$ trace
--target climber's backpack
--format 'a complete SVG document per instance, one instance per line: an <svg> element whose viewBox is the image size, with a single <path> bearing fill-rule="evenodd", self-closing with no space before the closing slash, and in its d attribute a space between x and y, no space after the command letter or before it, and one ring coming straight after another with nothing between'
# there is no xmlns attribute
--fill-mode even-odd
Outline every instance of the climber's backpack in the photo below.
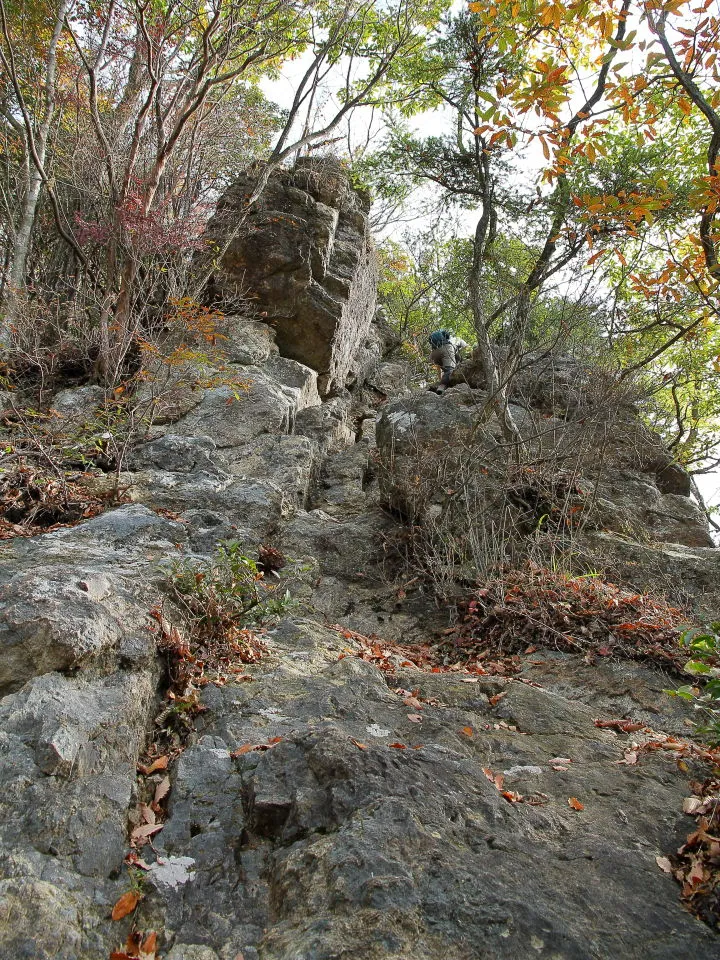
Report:
<svg viewBox="0 0 720 960"><path fill-rule="evenodd" d="M430 344L433 349L437 349L443 346L450 341L451 336L451 332L446 329L441 329L430 334L428 338Z"/></svg>

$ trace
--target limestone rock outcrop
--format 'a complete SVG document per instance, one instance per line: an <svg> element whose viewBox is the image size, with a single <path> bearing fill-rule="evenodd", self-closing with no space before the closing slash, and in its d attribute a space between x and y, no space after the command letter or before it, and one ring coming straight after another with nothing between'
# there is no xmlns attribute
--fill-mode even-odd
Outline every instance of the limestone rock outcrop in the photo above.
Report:
<svg viewBox="0 0 720 960"><path fill-rule="evenodd" d="M317 370L323 396L360 376L379 358L371 328L376 302L377 266L368 226L369 197L353 188L341 163L334 159L299 160L294 169L277 171L250 212L245 206L258 180L252 170L233 184L223 196L208 232L208 242L226 248L213 281L213 292L221 303L243 296L276 331L281 354Z"/></svg>
<svg viewBox="0 0 720 960"><path fill-rule="evenodd" d="M531 536L551 521L552 496L560 496L567 517L585 516L584 548L611 559L625 581L657 586L671 568L689 592L719 610L720 551L697 545L709 539L682 473L626 406L615 429L564 360L563 390L526 386L513 397L513 414L527 440L529 460L515 465L489 413L483 386L460 383L441 397L412 391L401 361L377 362L386 340L365 287L372 275L362 202L335 166L324 179L302 165L272 186L256 233L260 263L252 261L248 236L238 246L236 283L246 257L263 291L277 284L288 296L272 322L236 317L220 384L185 384L131 453L117 479L129 501L72 528L0 544L0 960L97 960L124 949L130 930L157 931L159 960L587 960L715 960L718 936L681 906L677 884L656 863L675 852L695 822L681 811L689 777L669 751L655 750L627 762L628 735L595 725L594 718L627 717L674 736L687 736L688 707L662 693L674 681L650 667L609 658L594 664L548 647L523 658L515 678L433 670L403 656L390 663L384 649L392 642L424 648L449 622L425 581L397 561L411 524L470 523L496 525L512 493L513 536ZM201 707L150 786L164 795L158 824L137 765L166 717L182 715L183 704L166 698L169 668L166 649L156 643L159 618L173 616L166 583L176 561L209 560L228 539L256 558L260 545L281 551L297 570L293 605L263 628L263 660L192 689ZM133 916L112 921L112 907L131 886L143 895ZM153 833L152 842L126 859L137 824ZM272 253L269 215L282 212L280 252ZM59 412L74 409L72 393L58 397Z"/></svg>

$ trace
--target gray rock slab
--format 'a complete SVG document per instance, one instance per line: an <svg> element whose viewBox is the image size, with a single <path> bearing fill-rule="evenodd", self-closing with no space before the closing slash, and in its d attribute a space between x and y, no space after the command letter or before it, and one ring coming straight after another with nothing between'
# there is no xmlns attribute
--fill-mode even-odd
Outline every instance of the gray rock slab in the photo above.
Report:
<svg viewBox="0 0 720 960"><path fill-rule="evenodd" d="M592 708L547 689L495 679L464 683L463 676L403 673L396 681L440 702L423 707L419 724L376 667L337 652L348 641L316 624L287 622L271 636L271 663L255 673L255 682L209 690L197 740L177 767L170 819L158 842L162 857L192 857L196 878L162 897L169 924L179 943L201 943L230 957L239 952L275 960L301 956L330 960L348 949L361 958L530 958L635 958L716 957L717 937L682 909L676 884L658 869L654 857L670 853L687 829L680 810L688 786L673 761L651 754L635 767L619 765L627 738L594 727ZM484 772L507 773L509 788L537 800L537 805L507 802ZM555 771L550 761L558 755L570 758L567 771ZM236 752L245 744L270 744L264 751ZM579 797L585 809L576 813L568 804L569 797ZM488 698L500 689L507 695L493 708Z"/></svg>

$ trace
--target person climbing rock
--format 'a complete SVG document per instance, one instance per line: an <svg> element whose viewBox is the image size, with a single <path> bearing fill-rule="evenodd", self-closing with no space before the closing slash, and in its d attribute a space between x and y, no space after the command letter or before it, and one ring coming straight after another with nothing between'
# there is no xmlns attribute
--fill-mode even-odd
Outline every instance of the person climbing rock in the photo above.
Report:
<svg viewBox="0 0 720 960"><path fill-rule="evenodd" d="M431 385L429 389L441 395L448 386L451 375L461 358L462 351L469 346L464 340L455 336L448 329L442 329L431 333L428 339L431 346L430 361L441 369L441 377L438 383Z"/></svg>

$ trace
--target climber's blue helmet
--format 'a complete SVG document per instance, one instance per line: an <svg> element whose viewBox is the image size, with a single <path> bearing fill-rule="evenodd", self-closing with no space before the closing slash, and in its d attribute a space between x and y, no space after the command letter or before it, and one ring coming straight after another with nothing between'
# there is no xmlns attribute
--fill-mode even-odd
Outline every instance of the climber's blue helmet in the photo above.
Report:
<svg viewBox="0 0 720 960"><path fill-rule="evenodd" d="M436 349L441 347L450 341L452 335L450 330L442 329L434 332L429 335L428 340L432 348Z"/></svg>

